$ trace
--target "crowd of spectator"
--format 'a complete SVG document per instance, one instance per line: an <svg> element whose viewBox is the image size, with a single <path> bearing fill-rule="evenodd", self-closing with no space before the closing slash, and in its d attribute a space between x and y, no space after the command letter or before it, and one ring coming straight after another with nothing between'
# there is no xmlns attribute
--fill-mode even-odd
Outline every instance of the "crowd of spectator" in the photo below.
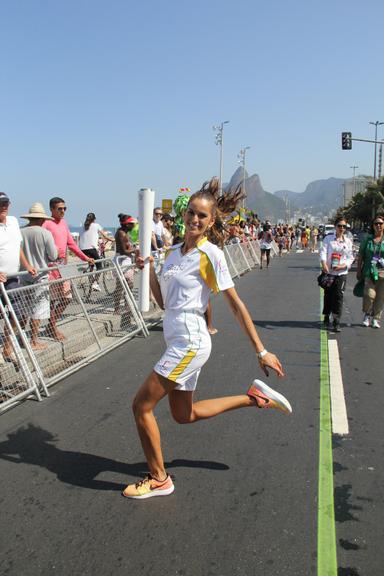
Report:
<svg viewBox="0 0 384 576"><path fill-rule="evenodd" d="M6 291L11 291L9 296L18 319L23 328L30 322L31 345L34 350L42 350L48 345L39 339L41 320L48 320L45 329L45 335L58 341L65 341L65 336L56 325L72 299L71 284L64 279L47 287L46 280L58 280L61 276L59 266L67 263L68 251L81 260L88 263L91 271L95 265L98 271L92 276L91 290L101 291L97 280L101 269L100 259L103 255L107 243L115 244L115 257L126 270L125 276L129 286L133 288L133 263L139 240L139 224L135 217L122 213L118 214L119 226L113 238L97 221L95 213L88 213L77 244L74 239L65 220L66 204L64 199L56 197L50 199L50 215L46 214L44 207L39 203L34 203L28 212L20 217L28 221L27 225L20 229L17 218L9 214L10 198L4 193L0 193L0 280ZM253 240L259 240L261 253L261 268L269 266L272 246L276 242L279 255L292 250L318 252L326 232L323 227L309 226L302 223L295 225L281 223L274 225L268 220L261 222L257 215L242 217L238 215L223 224L223 234L226 244L244 243ZM173 215L156 206L153 213L151 246L153 251L164 251L170 246L183 241ZM373 287L366 288L364 302L365 324L379 325L383 297L381 293L382 275L380 271L379 293L373 306ZM21 310L13 289L19 286L34 286L33 294ZM13 354L9 331L5 326L3 341L3 357L12 359ZM114 296L114 313L120 314L121 289L117 285ZM369 304L374 311L370 320ZM213 334L215 329L208 320ZM380 229L380 219L376 227Z"/></svg>

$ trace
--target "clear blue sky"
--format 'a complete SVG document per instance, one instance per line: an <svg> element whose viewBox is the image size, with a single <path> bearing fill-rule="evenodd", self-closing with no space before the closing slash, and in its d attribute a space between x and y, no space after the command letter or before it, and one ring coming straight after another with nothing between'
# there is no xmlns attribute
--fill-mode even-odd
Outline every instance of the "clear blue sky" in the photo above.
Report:
<svg viewBox="0 0 384 576"><path fill-rule="evenodd" d="M349 129L357 137L373 138L374 128L368 121L384 121L383 51L380 36L384 13L383 0L235 0L179 0L134 2L130 0L0 0L0 189L11 195L13 215L22 214L35 200L47 204L51 195L63 196L69 205L68 222L78 226L88 211L94 211L102 225L115 225L117 212L137 213L137 189L148 186L156 190L158 200L175 196L180 185L197 189L204 180L219 173L219 149L214 143L213 125L225 120L224 180L228 180L238 165L236 156L243 145L251 146L246 160L249 173L257 172L266 191L286 189L302 192L310 181L331 176L351 177L350 165L359 165L358 173L373 173L373 149L371 144L354 143L352 152L341 151L340 132ZM384 125L378 135L384 138Z"/></svg>

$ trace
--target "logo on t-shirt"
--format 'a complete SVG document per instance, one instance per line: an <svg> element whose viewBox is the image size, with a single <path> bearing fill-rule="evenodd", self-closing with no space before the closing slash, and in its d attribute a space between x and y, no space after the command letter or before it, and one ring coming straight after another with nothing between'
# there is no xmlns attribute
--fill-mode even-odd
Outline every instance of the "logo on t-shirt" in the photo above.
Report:
<svg viewBox="0 0 384 576"><path fill-rule="evenodd" d="M190 262L192 258L184 258L180 263L174 264L169 263L169 264L165 263L162 274L162 278L166 281L175 276L180 272L184 270Z"/></svg>

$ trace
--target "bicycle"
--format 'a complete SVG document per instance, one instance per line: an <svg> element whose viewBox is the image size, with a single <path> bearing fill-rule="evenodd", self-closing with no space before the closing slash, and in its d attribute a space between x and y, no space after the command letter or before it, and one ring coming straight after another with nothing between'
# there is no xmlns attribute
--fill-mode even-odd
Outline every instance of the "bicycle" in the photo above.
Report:
<svg viewBox="0 0 384 576"><path fill-rule="evenodd" d="M109 295L113 294L115 290L115 283L114 281L116 277L114 267L110 266L106 266L106 263L102 263L102 270L103 268L102 277L102 282L105 293ZM106 253L107 243L100 239L99 244L99 249L100 259L106 259ZM113 242L111 239L111 245Z"/></svg>
<svg viewBox="0 0 384 576"><path fill-rule="evenodd" d="M107 263L101 262L98 270L94 271L95 265L89 264L83 271L84 277L79 280L78 286L82 293L85 301L90 301L92 292L101 292L102 290L99 284L98 280L101 276L102 283L104 291L107 295L113 295L115 288L115 282L113 281L115 278L114 269L112 266L108 268ZM106 260L106 242L99 240L99 260Z"/></svg>

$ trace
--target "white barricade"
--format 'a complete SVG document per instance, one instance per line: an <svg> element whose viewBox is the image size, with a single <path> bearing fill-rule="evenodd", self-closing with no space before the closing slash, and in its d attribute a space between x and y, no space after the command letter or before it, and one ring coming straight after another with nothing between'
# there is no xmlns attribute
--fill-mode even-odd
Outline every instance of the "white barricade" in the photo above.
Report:
<svg viewBox="0 0 384 576"><path fill-rule="evenodd" d="M272 245L272 247L271 256L275 256L277 255L279 251L278 246L275 240L273 240Z"/></svg>
<svg viewBox="0 0 384 576"><path fill-rule="evenodd" d="M53 280L43 279L33 283L22 279L23 285L5 292L3 284L0 284L5 304L1 303L0 314L4 329L11 333L13 369L9 369L7 358L6 370L0 365L0 411L10 403L23 398L33 392L40 399L40 390L47 392L47 387L125 341L139 333L148 334L143 317L138 310L126 276L123 276L119 265L111 260L103 260L103 267L99 270L90 271L82 264L59 267L61 278ZM38 320L40 324L37 342L33 342L33 324ZM51 319L53 309L58 317L56 328L52 326ZM18 338L22 339L24 347L20 348Z"/></svg>
<svg viewBox="0 0 384 576"><path fill-rule="evenodd" d="M243 250L246 256L247 260L251 263L251 267L253 268L257 266L260 266L260 256L259 256L255 246L254 245L254 241L250 240L248 240L242 244Z"/></svg>
<svg viewBox="0 0 384 576"><path fill-rule="evenodd" d="M233 277L239 277L247 271L251 270L252 268L251 264L248 260L244 252L242 243L235 243L231 244L225 245L224 250L231 275Z"/></svg>
<svg viewBox="0 0 384 576"><path fill-rule="evenodd" d="M4 353L4 347L0 359L0 402L1 410L7 409L17 401L33 395L40 401L41 397L39 386L39 376L36 378L32 375L30 358L24 356L19 340L15 334L14 328L17 322L17 316L13 309L17 307L17 302L11 302L2 282L0 285L0 325L2 332L2 340L3 346L7 341L8 345L7 357Z"/></svg>

